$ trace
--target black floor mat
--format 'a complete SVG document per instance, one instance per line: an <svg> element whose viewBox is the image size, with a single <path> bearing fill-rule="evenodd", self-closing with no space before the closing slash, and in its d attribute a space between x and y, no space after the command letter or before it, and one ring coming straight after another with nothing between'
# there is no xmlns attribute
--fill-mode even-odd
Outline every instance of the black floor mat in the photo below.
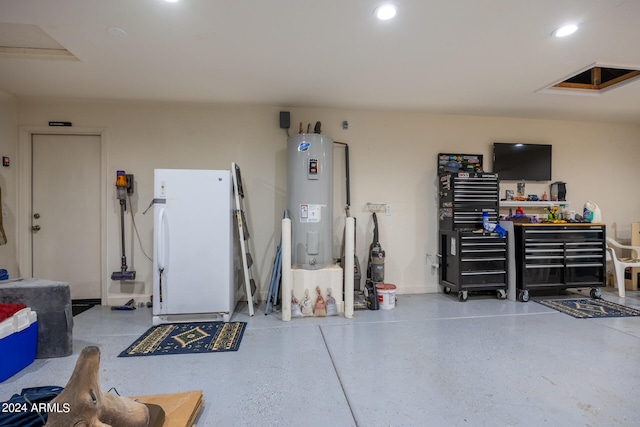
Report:
<svg viewBox="0 0 640 427"><path fill-rule="evenodd" d="M85 304L83 305L72 305L72 315L75 316L93 307L94 305Z"/></svg>
<svg viewBox="0 0 640 427"><path fill-rule="evenodd" d="M92 300L72 300L72 315L75 316L85 311L90 309L96 305L100 305L100 300L90 299Z"/></svg>

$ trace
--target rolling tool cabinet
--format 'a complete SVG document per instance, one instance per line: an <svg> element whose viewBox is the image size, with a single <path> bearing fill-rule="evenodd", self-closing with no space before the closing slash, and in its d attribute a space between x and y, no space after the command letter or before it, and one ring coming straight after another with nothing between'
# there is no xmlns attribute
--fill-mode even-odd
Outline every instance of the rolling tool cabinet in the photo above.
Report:
<svg viewBox="0 0 640 427"><path fill-rule="evenodd" d="M484 212L488 212L489 222L497 223L499 208L499 182L496 174L479 172L442 172L439 176L439 282L446 294L456 290L461 301L467 301L468 292L487 291L496 291L498 299L504 299L507 295L507 282L508 264L507 239L495 233L483 232L482 216Z"/></svg>
<svg viewBox="0 0 640 427"><path fill-rule="evenodd" d="M529 300L529 290L540 289L553 289L582 288L591 287L590 295L593 299L601 297L601 287L606 286L606 228L604 224L582 223L568 223L566 224L514 224L515 236L516 271L516 286L519 300L525 302Z"/></svg>
<svg viewBox="0 0 640 427"><path fill-rule="evenodd" d="M507 239L495 233L489 233L454 230L449 231L443 230L440 234L441 260L440 273L440 282L445 293L449 293L453 290L458 292L458 298L462 301L466 301L468 297L468 292L487 291L496 291L498 299L505 299L507 295Z"/></svg>

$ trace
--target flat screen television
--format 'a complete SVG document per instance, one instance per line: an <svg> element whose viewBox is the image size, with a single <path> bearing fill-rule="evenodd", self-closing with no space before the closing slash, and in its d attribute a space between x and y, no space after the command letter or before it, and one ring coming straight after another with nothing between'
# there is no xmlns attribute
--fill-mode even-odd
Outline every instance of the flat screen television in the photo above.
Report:
<svg viewBox="0 0 640 427"><path fill-rule="evenodd" d="M519 180L542 181L550 181L552 178L551 174L552 156L552 146L543 144L501 143L494 143L493 152L493 172L498 174L499 180Z"/></svg>

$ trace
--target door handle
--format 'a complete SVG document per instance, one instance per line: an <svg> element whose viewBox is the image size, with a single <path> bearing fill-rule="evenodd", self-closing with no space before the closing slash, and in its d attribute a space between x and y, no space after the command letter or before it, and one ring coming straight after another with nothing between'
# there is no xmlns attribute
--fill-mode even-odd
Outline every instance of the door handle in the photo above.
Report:
<svg viewBox="0 0 640 427"><path fill-rule="evenodd" d="M38 225L32 226L32 231L36 231L36 232L40 230L42 228Z"/></svg>

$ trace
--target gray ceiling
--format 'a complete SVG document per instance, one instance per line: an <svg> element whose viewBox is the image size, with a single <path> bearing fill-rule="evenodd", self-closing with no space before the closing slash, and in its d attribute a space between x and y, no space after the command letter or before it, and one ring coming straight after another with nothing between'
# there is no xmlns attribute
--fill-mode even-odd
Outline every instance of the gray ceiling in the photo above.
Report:
<svg viewBox="0 0 640 427"><path fill-rule="evenodd" d="M602 94L588 96L563 93L539 93L543 88L596 63L640 69L640 0L397 0L400 10L394 21L378 22L371 12L382 0L181 0L174 4L159 0L1 0L0 9L0 81L0 90L19 96L34 96L247 104L286 107L322 107L539 118L610 121L640 123L640 79ZM552 31L569 20L581 24L579 32L563 40L550 37ZM77 60L54 59L60 48L66 48ZM109 34L110 26L124 30L127 37ZM51 52L42 59L32 59L24 55Z"/></svg>

